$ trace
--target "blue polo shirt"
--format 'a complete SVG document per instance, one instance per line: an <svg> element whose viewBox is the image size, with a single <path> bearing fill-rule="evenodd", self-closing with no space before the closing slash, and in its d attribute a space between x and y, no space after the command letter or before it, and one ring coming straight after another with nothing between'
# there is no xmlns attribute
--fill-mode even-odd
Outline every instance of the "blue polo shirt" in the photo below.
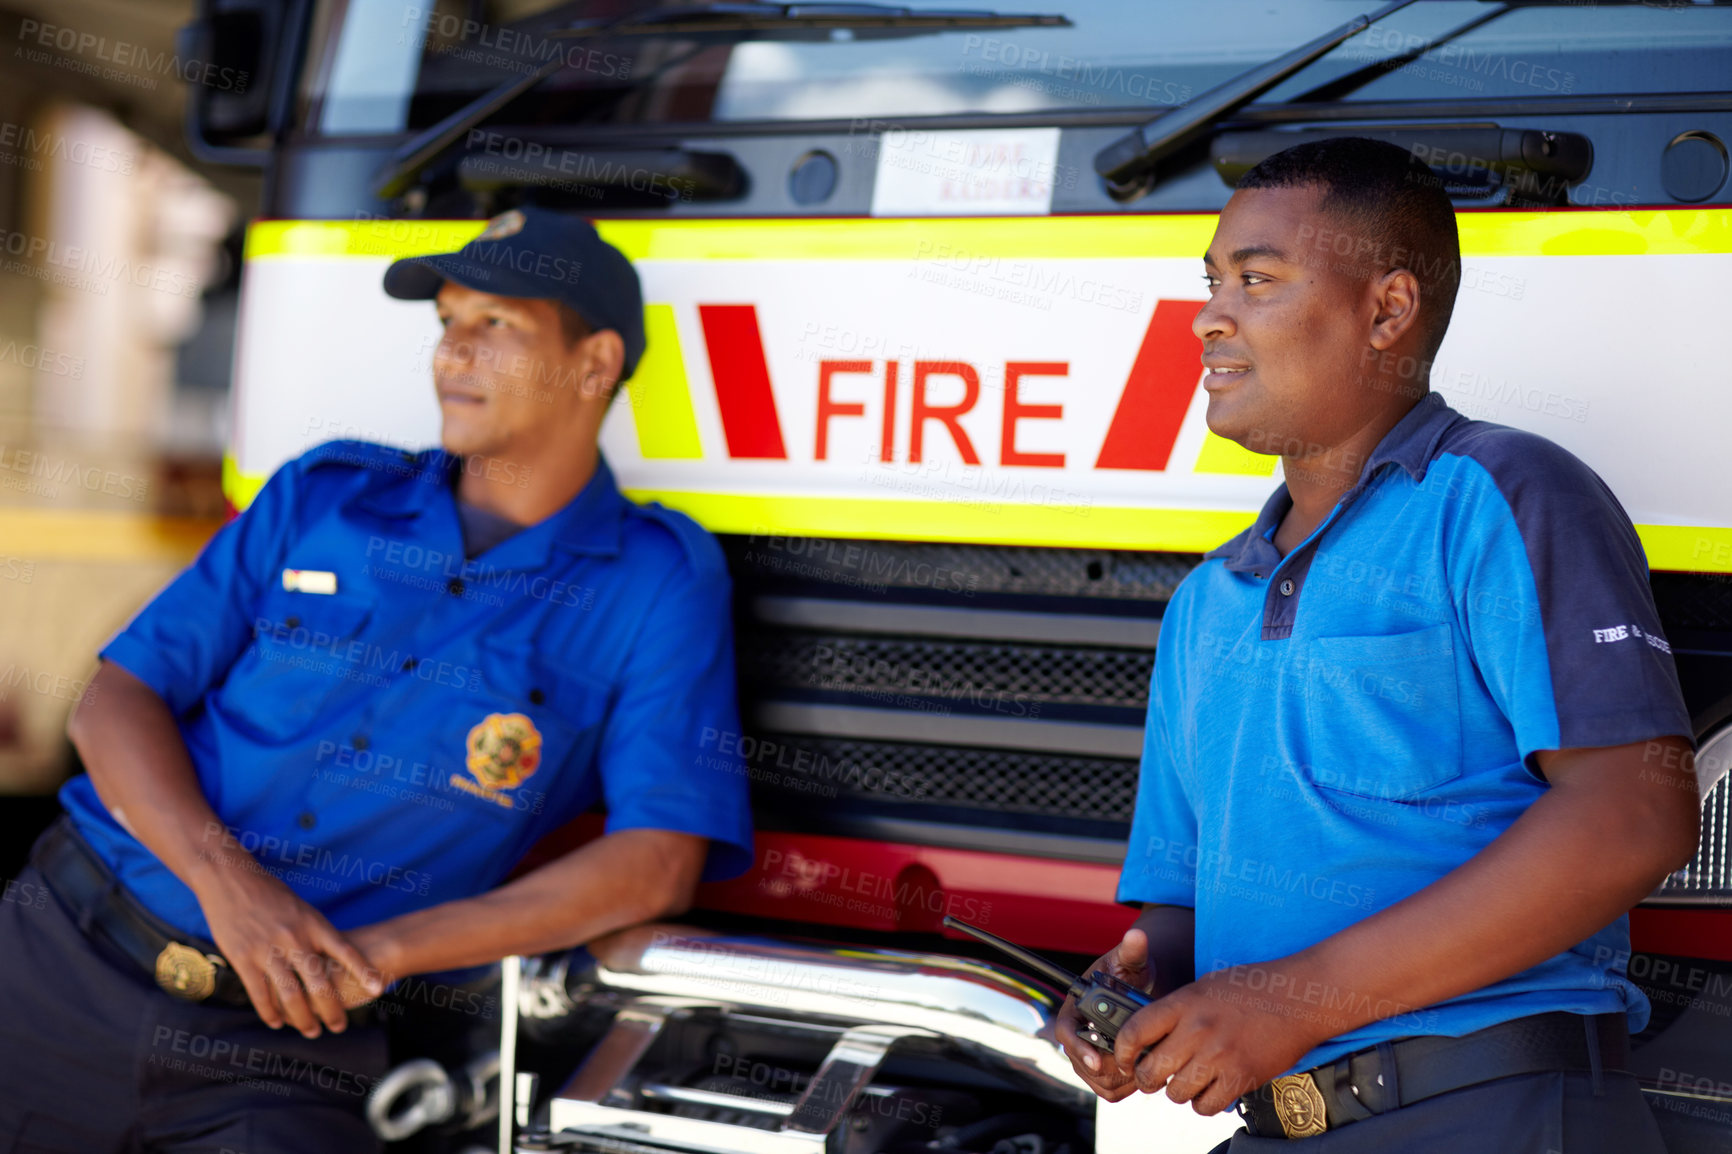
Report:
<svg viewBox="0 0 1732 1154"><path fill-rule="evenodd" d="M202 789L220 822L195 834L202 852L272 873L343 929L492 890L538 838L603 801L609 831L653 827L711 838L706 878L730 877L750 864L751 834L745 770L719 735L737 731L728 575L717 543L681 513L625 501L604 462L567 507L467 560L452 483L465 462L437 450L414 455L360 442L330 442L277 471L246 512L216 535L198 558L101 652L151 686L176 714ZM60 796L81 833L141 901L174 927L208 938L208 925L191 891L109 815L86 775L65 785Z"/></svg>
<svg viewBox="0 0 1732 1154"><path fill-rule="evenodd" d="M1540 436L1464 418L1430 393L1388 433L1325 522L1283 558L1271 539L1292 501L1282 485L1249 529L1207 556L1175 592L1162 621L1133 827L1118 898L1195 907L1197 974L1293 954L1417 892L1481 852L1549 788L1533 767L1535 751L1624 744L1692 731L1647 582L1646 559L1630 521L1603 482L1576 458ZM1386 1039L1423 1033L1454 1036L1544 1011L1627 1012L1632 1032L1646 1024L1649 1003L1624 974L1629 920L1625 918L1532 969L1432 1007L1374 1005L1352 987L1268 990L1249 972L1242 998L1297 1013L1351 1005L1386 1016L1313 1049L1293 1069L1305 1069Z"/></svg>

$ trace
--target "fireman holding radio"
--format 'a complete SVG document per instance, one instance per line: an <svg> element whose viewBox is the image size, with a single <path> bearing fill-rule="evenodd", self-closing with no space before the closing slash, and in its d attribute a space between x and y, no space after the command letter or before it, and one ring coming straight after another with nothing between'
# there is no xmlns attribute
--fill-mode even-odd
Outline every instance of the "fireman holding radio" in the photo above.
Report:
<svg viewBox="0 0 1732 1154"><path fill-rule="evenodd" d="M1663 1152L1660 1136L1628 1068L1629 1034L1647 1022L1648 1000L1627 978L1628 909L1696 853L1699 797L1689 762L1692 728L1648 586L1642 546L1616 498L1577 458L1538 436L1463 418L1430 392L1426 373L1445 334L1461 272L1453 206L1431 170L1396 146L1351 138L1302 144L1264 160L1239 182L1203 259L1211 295L1193 324L1204 347L1209 428L1245 446L1282 453L1285 479L1251 528L1206 556L1175 593L1162 620L1133 828L1118 898L1143 905L1135 925L1097 967L1158 996L1123 1025L1109 1054L1083 1043L1069 1002L1058 1030L1079 1075L1107 1100L1159 1090L1207 1115L1238 1103L1247 1124L1221 1150Z"/></svg>
<svg viewBox="0 0 1732 1154"><path fill-rule="evenodd" d="M639 280L627 259L577 219L529 207L499 215L461 252L396 262L384 280L392 297L434 301L444 334L433 359L444 448L416 453L353 441L324 444L283 467L187 569L102 650L102 665L69 730L88 770L61 792L68 816L41 838L26 879L55 895L43 910L0 910L0 1146L6 1149L360 1151L378 1148L360 1108L387 1061L382 1028L362 1010L397 977L473 968L511 954L551 951L687 907L699 878L734 875L751 860L746 778L701 736L737 730L727 572L717 543L681 514L624 500L597 448L598 430L617 382L629 378L645 347ZM600 802L608 809L605 835L509 882L506 875L538 839Z"/></svg>

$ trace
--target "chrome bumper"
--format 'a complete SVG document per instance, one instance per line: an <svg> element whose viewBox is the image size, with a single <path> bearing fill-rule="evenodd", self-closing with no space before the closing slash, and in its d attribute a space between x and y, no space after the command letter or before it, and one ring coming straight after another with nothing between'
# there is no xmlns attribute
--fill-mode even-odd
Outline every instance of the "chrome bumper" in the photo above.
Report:
<svg viewBox="0 0 1732 1154"><path fill-rule="evenodd" d="M1031 1094L1073 1112L1092 1115L1094 1097L1076 1077L1054 1038L1055 997L1007 970L973 960L882 949L830 948L662 925L635 927L591 944L592 968L567 973L571 957L525 979L524 1003L546 1013L571 991L591 990L621 1000L611 1028L573 1077L548 1100L550 1131L577 1130L600 1139L713 1151L751 1150L760 1154L821 1154L828 1134L847 1117L893 1047L907 1042L958 1052L1013 1078ZM632 1073L671 1017L705 1011L767 1019L830 1036L829 1053L793 1108L743 1096L709 1095L715 1105L776 1116L775 1129L748 1128L636 1109ZM667 1096L672 1087L639 1086L647 1097Z"/></svg>

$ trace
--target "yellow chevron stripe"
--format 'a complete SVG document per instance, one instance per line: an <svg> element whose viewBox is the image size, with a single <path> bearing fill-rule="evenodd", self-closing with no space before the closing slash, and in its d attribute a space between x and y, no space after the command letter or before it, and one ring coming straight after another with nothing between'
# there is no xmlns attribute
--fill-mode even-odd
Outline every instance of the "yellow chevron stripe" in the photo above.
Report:
<svg viewBox="0 0 1732 1154"><path fill-rule="evenodd" d="M626 388L641 455L646 459L701 459L703 453L679 340L674 310L670 304L648 304L644 309L647 348Z"/></svg>

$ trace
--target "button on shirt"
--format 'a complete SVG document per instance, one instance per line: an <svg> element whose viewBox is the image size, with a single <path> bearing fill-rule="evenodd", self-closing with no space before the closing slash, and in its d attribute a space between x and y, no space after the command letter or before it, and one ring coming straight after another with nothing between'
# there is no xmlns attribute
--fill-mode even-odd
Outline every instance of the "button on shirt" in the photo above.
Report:
<svg viewBox="0 0 1732 1154"><path fill-rule="evenodd" d="M466 560L452 483L462 461L438 451L411 455L355 441L326 444L278 471L243 515L219 532L200 557L101 651L159 693L177 717L203 792L221 820L195 835L202 854L250 857L344 929L493 889L537 839L602 801L609 831L654 827L712 839L705 878L731 877L750 863L751 836L745 770L719 736L737 731L728 578L719 546L683 514L625 501L605 464L561 512ZM79 829L132 892L170 925L206 938L210 931L191 891L109 816L87 776L78 776L60 794Z"/></svg>
<svg viewBox="0 0 1732 1154"><path fill-rule="evenodd" d="M1600 479L1561 447L1524 432L1463 418L1431 393L1382 440L1353 488L1312 535L1283 558L1271 540L1292 502L1280 487L1250 529L1207 556L1177 589L1162 620L1133 828L1118 898L1196 908L1196 973L1289 956L1411 895L1475 856L1548 789L1532 763L1535 751L1624 744L1670 735L1691 736L1691 725L1648 587L1645 556L1626 514ZM1629 946L1627 917L1527 971L1432 1007L1377 1005L1351 987L1265 990L1248 974L1243 997L1298 1011L1352 1008L1383 1018L1319 1046L1293 1068L1305 1069L1390 1038L1419 1034L1457 1035L1544 1011L1627 1012L1632 1032L1644 1026L1650 1006L1622 970Z"/></svg>

